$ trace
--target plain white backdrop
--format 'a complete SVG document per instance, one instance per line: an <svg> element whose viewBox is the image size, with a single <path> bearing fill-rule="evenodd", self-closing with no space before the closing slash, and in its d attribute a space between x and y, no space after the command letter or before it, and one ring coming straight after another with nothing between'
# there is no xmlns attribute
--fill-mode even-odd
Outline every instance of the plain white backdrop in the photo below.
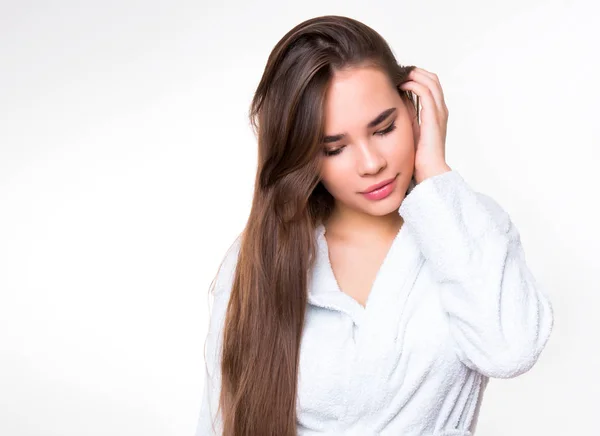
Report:
<svg viewBox="0 0 600 436"><path fill-rule="evenodd" d="M420 66L439 75L450 112L447 139L447 162L475 188L492 196L508 211L520 231L530 267L551 296L555 312L554 334L533 370L511 380L491 380L482 406L477 435L496 436L596 434L600 379L598 246L600 241L598 199L600 160L598 26L599 6L590 1L379 1L229 2L218 7L215 2L101 1L1 1L0 12L0 436L193 436L203 385L203 346L208 325L209 287L224 253L244 225L249 210L256 165L256 142L246 118L249 104L271 49L288 30L307 18L325 14L348 15L374 28L388 41L400 63Z"/></svg>

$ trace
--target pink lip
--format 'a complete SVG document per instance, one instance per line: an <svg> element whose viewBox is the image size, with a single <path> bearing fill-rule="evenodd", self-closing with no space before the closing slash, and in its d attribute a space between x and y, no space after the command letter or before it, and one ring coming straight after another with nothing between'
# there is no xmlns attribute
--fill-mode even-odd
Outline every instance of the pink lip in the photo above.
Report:
<svg viewBox="0 0 600 436"><path fill-rule="evenodd" d="M397 177L390 180L392 181L388 183L379 188L369 192L363 193L361 194L369 200L375 201L376 200L381 200L387 197L392 194L395 189L396 185ZM378 185L381 186L381 184Z"/></svg>
<svg viewBox="0 0 600 436"><path fill-rule="evenodd" d="M363 194L367 194L386 185L390 183L396 179L396 177L394 177L392 178L371 186L367 188L367 190L360 192Z"/></svg>

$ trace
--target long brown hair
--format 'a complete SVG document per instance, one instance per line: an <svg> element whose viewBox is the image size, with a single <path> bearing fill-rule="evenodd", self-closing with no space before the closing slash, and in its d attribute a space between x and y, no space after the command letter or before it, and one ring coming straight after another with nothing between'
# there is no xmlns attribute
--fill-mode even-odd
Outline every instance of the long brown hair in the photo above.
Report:
<svg viewBox="0 0 600 436"><path fill-rule="evenodd" d="M275 46L270 55L252 101L249 113L251 124L258 141L258 161L252 205L247 223L241 235L240 247L225 319L221 360L222 385L219 403L225 436L296 436L297 379L301 338L307 303L308 272L312 267L316 252L315 227L328 218L335 201L319 181L324 129L323 105L328 85L337 70L365 66L374 66L386 73L395 87L406 81L413 66L400 66L387 43L377 32L359 21L347 17L330 15L309 19L291 29ZM412 93L397 88L402 98L414 105L418 117L419 103Z"/></svg>

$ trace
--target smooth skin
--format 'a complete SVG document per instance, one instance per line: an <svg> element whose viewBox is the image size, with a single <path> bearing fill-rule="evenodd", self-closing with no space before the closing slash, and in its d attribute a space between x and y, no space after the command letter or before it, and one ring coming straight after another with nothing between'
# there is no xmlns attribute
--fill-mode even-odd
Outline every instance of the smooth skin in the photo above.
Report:
<svg viewBox="0 0 600 436"><path fill-rule="evenodd" d="M340 289L365 307L376 275L404 221L398 212L413 175L417 184L429 178L451 170L445 160L445 147L448 113L439 79L436 75L420 68L414 69L400 89L413 91L421 100L420 123L412 106L404 103L388 77L378 69L366 67L336 72L325 97L325 136L344 135L341 139L323 145L325 151L338 153L334 155L324 155L320 180L336 200L334 210L325 224L330 262ZM391 178L398 175L394 191L384 199L376 201L368 200L361 193L374 184ZM388 108L397 108L377 125L369 128L367 124Z"/></svg>

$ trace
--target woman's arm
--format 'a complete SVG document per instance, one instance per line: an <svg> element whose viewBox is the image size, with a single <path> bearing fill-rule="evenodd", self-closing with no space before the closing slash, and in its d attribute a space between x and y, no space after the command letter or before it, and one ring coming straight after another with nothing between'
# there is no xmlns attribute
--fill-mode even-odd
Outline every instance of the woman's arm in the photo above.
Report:
<svg viewBox="0 0 600 436"><path fill-rule="evenodd" d="M484 194L473 191L457 171L449 171L420 182L404 199L399 211L409 229L415 236L425 258L432 264L435 277L440 285L441 301L447 313L452 337L455 342L457 355L465 365L489 377L508 378L517 376L529 370L535 363L549 338L553 325L553 310L547 294L542 290L527 266L518 231L507 214L494 199Z"/></svg>

